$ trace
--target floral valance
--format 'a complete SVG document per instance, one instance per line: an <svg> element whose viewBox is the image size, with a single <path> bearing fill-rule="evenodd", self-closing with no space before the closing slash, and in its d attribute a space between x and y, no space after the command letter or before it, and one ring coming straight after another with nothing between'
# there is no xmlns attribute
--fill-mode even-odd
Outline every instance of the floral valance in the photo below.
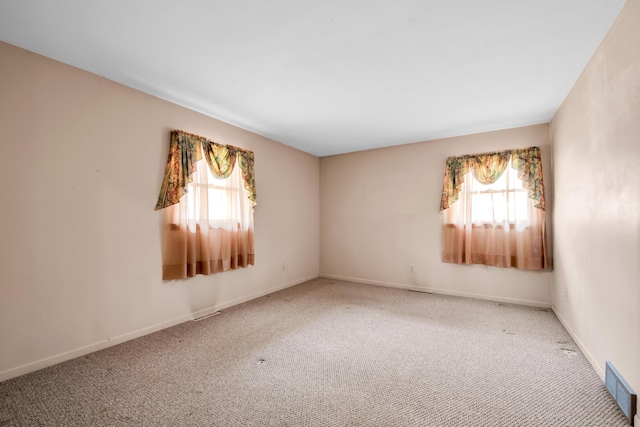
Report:
<svg viewBox="0 0 640 427"><path fill-rule="evenodd" d="M510 150L498 152L449 157L446 162L440 211L447 209L457 201L464 182L464 177L470 170L473 174L474 178L483 184L490 184L495 182L505 171L510 159L513 168L518 171L518 176L523 182L523 186L528 190L530 198L536 201L535 207L545 211L546 207L540 151L539 147L530 147L530 148Z"/></svg>
<svg viewBox="0 0 640 427"><path fill-rule="evenodd" d="M256 192L254 170L254 156L253 152L229 145L223 145L200 136L191 134L178 130L173 130L171 134L169 154L165 175L158 200L155 209L159 210L178 203L180 199L187 191L187 186L192 180L192 174L197 171L196 163L204 157L214 177L220 179L229 178L237 162L241 169L245 189L249 192L249 199L256 205Z"/></svg>

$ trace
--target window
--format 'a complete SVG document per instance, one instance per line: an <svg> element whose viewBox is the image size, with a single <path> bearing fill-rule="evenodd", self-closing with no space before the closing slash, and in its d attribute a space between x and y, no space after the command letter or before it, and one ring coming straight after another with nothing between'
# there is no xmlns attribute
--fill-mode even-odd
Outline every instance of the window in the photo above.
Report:
<svg viewBox="0 0 640 427"><path fill-rule="evenodd" d="M513 225L518 224L522 226L528 224L529 218L527 205L528 195L526 190L517 175L517 171L511 167L511 160L508 167L494 183L486 184L481 183L474 178L472 173L470 177L473 181L470 186L471 198L471 222L475 224L508 223Z"/></svg>
<svg viewBox="0 0 640 427"><path fill-rule="evenodd" d="M444 262L463 264L478 264L536 270L547 268L546 247L545 202L540 153L537 147L526 149L447 158L441 206L442 220L442 258Z"/></svg>
<svg viewBox="0 0 640 427"><path fill-rule="evenodd" d="M184 197L187 208L187 214L188 222L192 227L196 224L207 225L214 228L230 228L246 220L252 209L248 192L244 187L240 168L235 167L229 177L224 179L215 178L203 160L200 160L203 164L193 176L193 181L187 185L187 193Z"/></svg>
<svg viewBox="0 0 640 427"><path fill-rule="evenodd" d="M156 208L164 210L163 245L163 279L178 279L203 274L211 274L254 264L255 257L253 233L253 211L256 199L254 171L253 166L254 158L252 152L237 147L219 144L205 138L179 131L173 131L171 135L170 152L164 180Z"/></svg>

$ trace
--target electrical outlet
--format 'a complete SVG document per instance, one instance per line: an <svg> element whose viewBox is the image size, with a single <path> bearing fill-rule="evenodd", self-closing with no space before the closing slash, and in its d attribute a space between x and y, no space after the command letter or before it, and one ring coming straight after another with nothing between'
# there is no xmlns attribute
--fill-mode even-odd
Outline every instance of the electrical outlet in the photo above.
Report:
<svg viewBox="0 0 640 427"><path fill-rule="evenodd" d="M286 265L284 262L282 265L282 271L284 272L286 269Z"/></svg>
<svg viewBox="0 0 640 427"><path fill-rule="evenodd" d="M564 288L564 296L565 300L568 300L568 290L566 286Z"/></svg>
<svg viewBox="0 0 640 427"><path fill-rule="evenodd" d="M409 267L409 272L413 272L415 271L414 264L410 264Z"/></svg>

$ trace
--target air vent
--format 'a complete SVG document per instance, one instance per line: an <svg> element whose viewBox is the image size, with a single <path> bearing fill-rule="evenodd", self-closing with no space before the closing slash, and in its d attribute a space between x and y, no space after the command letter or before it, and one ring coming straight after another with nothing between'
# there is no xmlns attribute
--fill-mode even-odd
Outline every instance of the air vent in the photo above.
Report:
<svg viewBox="0 0 640 427"><path fill-rule="evenodd" d="M220 312L218 311L216 312L215 312L208 314L202 316L197 318L194 318L193 321L197 322L211 317L220 314Z"/></svg>
<svg viewBox="0 0 640 427"><path fill-rule="evenodd" d="M607 388L628 419L632 426L634 422L634 417L636 412L637 396L633 390L615 368L610 361L606 361L605 382Z"/></svg>

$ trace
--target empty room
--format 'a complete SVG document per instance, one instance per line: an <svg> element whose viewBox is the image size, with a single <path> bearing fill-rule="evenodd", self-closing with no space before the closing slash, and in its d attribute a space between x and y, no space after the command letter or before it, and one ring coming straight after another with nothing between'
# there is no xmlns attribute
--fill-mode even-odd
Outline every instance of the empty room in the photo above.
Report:
<svg viewBox="0 0 640 427"><path fill-rule="evenodd" d="M152 1L8 0L0 2L0 177L3 181L0 238L0 426L640 426L636 394L640 387L640 0L400 1Z"/></svg>

